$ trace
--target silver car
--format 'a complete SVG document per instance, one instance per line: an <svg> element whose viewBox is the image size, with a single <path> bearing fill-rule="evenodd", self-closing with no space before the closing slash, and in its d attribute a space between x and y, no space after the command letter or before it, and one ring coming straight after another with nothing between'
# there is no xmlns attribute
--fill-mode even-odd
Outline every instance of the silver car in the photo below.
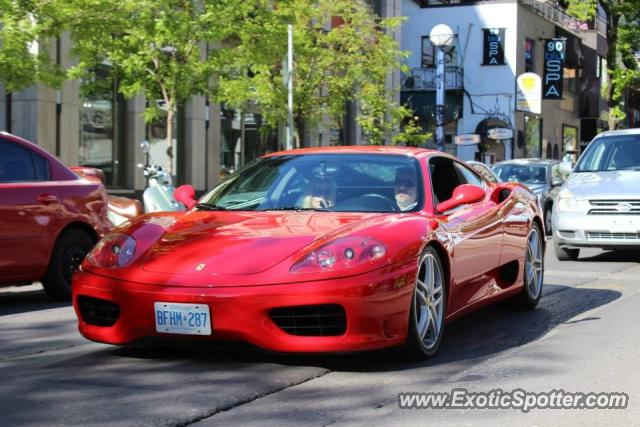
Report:
<svg viewBox="0 0 640 427"><path fill-rule="evenodd" d="M545 226L545 233L550 236L552 232L552 222L551 220L555 197L564 182L564 180L560 172L560 163L558 160L533 158L531 159L518 159L499 162L493 166L493 170L502 181L518 182L527 186L537 196L543 210Z"/></svg>
<svg viewBox="0 0 640 427"><path fill-rule="evenodd" d="M553 237L556 256L560 260L577 260L581 246L608 249L640 248L640 128L631 130L609 131L600 134L592 141L580 158L557 197L553 217Z"/></svg>

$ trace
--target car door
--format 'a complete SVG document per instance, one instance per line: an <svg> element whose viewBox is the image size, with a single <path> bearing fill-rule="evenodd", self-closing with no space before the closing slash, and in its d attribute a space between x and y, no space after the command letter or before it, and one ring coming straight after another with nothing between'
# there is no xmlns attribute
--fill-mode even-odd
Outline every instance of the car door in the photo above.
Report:
<svg viewBox="0 0 640 427"><path fill-rule="evenodd" d="M12 283L23 281L38 280L44 273L49 260L47 259L51 244L47 228L60 213L59 193L54 183L49 181L50 168L49 162L44 158L19 144L0 138L0 283Z"/></svg>
<svg viewBox="0 0 640 427"><path fill-rule="evenodd" d="M443 218L441 224L446 230L454 246L453 269L455 288L451 291L457 295L449 300L458 306L449 307L453 312L487 295L495 281L487 274L498 267L500 258L503 234L502 223L499 213L499 206L490 197L491 186L469 168L458 162L444 157L430 159L431 180L436 204L450 198L455 187L462 184L471 184L484 188L487 194L483 200L474 204L461 206L448 212L438 212Z"/></svg>

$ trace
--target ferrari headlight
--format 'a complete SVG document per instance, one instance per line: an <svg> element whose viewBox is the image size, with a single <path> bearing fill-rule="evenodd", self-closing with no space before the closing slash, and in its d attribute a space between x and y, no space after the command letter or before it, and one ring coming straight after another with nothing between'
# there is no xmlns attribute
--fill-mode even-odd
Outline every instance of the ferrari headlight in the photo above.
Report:
<svg viewBox="0 0 640 427"><path fill-rule="evenodd" d="M581 211L581 205L579 202L567 188L561 190L558 194L556 201L556 210L559 211L577 212Z"/></svg>
<svg viewBox="0 0 640 427"><path fill-rule="evenodd" d="M105 236L94 248L87 256L86 262L95 267L113 269L125 267L133 260L136 247L136 240L132 237L128 235L120 233L112 233Z"/></svg>
<svg viewBox="0 0 640 427"><path fill-rule="evenodd" d="M387 247L381 242L376 239L367 237L344 237L336 240L313 251L294 264L290 271L294 273L309 273L341 270L372 262L383 258L387 252Z"/></svg>

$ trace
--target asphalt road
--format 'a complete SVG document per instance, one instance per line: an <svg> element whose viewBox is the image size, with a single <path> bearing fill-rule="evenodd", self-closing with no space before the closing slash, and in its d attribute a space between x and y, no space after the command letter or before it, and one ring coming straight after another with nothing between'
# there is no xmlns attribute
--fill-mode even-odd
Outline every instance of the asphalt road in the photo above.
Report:
<svg viewBox="0 0 640 427"><path fill-rule="evenodd" d="M4 426L124 426L147 425L171 426L252 425L439 425L602 425L637 425L640 418L640 378L637 353L640 348L640 252L619 254L586 250L579 262L556 262L551 243L547 245L544 297L534 312L518 312L502 306L488 308L453 323L447 330L438 356L420 363L406 363L386 353L370 353L348 356L322 357L288 357L241 350L177 349L137 350L108 346L86 341L77 333L73 311L69 305L49 302L38 284L27 287L0 289L0 424ZM557 389L580 392L627 392L630 396L629 407L623 410L567 410L535 409L527 413L514 409L399 409L397 395L401 392L449 391L462 387L474 392L487 392L496 388L539 392Z"/></svg>

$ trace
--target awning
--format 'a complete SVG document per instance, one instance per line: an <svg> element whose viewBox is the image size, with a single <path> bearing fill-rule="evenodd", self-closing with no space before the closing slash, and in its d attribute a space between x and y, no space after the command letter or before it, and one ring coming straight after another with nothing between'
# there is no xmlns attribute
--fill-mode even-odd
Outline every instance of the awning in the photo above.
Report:
<svg viewBox="0 0 640 427"><path fill-rule="evenodd" d="M487 137L487 133L489 129L500 128L505 128L509 129L512 127L504 121L500 119L494 117L490 117L484 119L480 121L476 127L476 133L480 135L483 139Z"/></svg>

